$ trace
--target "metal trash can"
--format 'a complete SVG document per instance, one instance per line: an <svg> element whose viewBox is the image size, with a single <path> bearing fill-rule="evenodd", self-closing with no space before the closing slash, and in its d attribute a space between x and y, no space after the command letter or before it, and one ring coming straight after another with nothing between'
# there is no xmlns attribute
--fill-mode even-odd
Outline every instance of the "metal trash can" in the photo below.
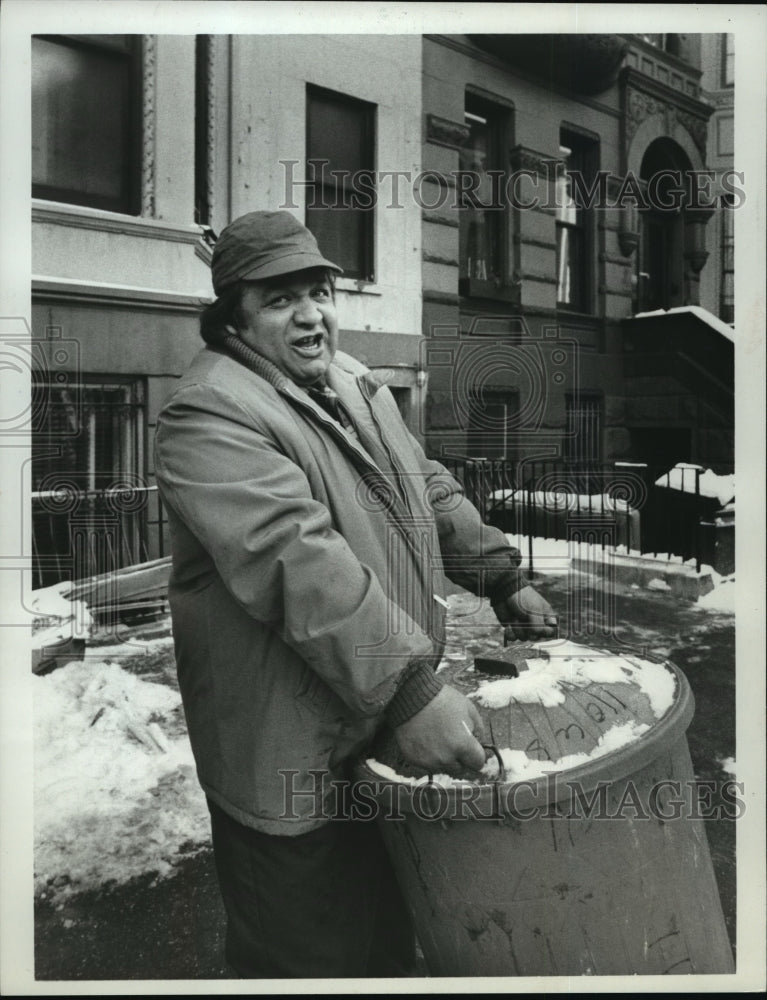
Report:
<svg viewBox="0 0 767 1000"><path fill-rule="evenodd" d="M456 778L419 772L400 758L392 738L381 740L368 759L359 762L356 775L377 800L379 825L413 917L430 974L441 976L503 976L731 973L734 965L702 819L685 734L695 708L686 677L673 664L555 641L505 651L493 661L476 664L502 673L489 676L478 669L460 670L450 682L476 700L493 743L483 774Z"/></svg>

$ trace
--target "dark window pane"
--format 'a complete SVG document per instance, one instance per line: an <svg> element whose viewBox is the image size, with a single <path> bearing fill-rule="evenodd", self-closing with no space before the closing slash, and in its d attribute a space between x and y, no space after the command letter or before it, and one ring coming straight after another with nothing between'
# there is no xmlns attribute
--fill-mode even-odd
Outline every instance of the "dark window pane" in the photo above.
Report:
<svg viewBox="0 0 767 1000"><path fill-rule="evenodd" d="M499 152L501 123L499 112L468 94L465 109L465 123L469 130L469 137L459 150L460 169L466 176L462 184L462 203L460 215L459 244L460 278L493 282L497 285L502 284L503 268L501 248L502 212L494 208L494 196L493 177L488 172L501 169Z"/></svg>
<svg viewBox="0 0 767 1000"><path fill-rule="evenodd" d="M32 38L32 177L34 194L58 200L125 211L132 210L130 191L132 88L132 69L130 59L113 48L104 49L45 38Z"/></svg>
<svg viewBox="0 0 767 1000"><path fill-rule="evenodd" d="M311 160L328 160L326 172L333 170L353 172L372 168L372 153L367 140L367 109L343 103L334 103L314 97L309 99L308 116L308 146Z"/></svg>
<svg viewBox="0 0 767 1000"><path fill-rule="evenodd" d="M469 455L474 458L501 459L515 457L518 446L520 402L519 392L511 391L489 390L483 386L474 387L469 398L470 408L467 441Z"/></svg>
<svg viewBox="0 0 767 1000"><path fill-rule="evenodd" d="M565 440L564 455L567 460L586 467L602 460L602 399L597 396L581 395L577 397L568 395L566 399L566 423L567 435Z"/></svg>
<svg viewBox="0 0 767 1000"><path fill-rule="evenodd" d="M209 101L211 84L208 66L212 36L197 35L195 41L195 222L202 225L211 225L211 192L209 188L208 153L208 144L211 127Z"/></svg>
<svg viewBox="0 0 767 1000"><path fill-rule="evenodd" d="M37 404L32 437L32 508L33 576L36 586L45 586L63 579L76 579L146 560L146 508L148 496L139 477L143 471L144 403L142 380L117 380L107 382L77 381L73 375L64 387L35 376L33 383ZM111 491L118 487L140 487L129 502L115 501ZM90 540L88 549L78 545L75 538L87 536Z"/></svg>
<svg viewBox="0 0 767 1000"><path fill-rule="evenodd" d="M721 202L721 279L720 306L720 318L725 322L734 323L734 220L732 197L724 196Z"/></svg>
<svg viewBox="0 0 767 1000"><path fill-rule="evenodd" d="M309 87L307 94L307 181L306 224L316 237L323 253L344 269L345 276L373 280L373 240L374 208L359 205L355 193L365 191L368 196L373 184L358 182L363 174L368 180L375 166L374 129L374 106L370 104Z"/></svg>
<svg viewBox="0 0 767 1000"><path fill-rule="evenodd" d="M367 220L369 213L359 209L343 208L314 209L307 207L306 214L306 225L316 238L324 256L342 267L346 276L361 276L361 261L364 257L365 244L367 232Z"/></svg>
<svg viewBox="0 0 767 1000"><path fill-rule="evenodd" d="M589 252L591 225L591 211L582 205L582 196L576 192L583 190L590 190L596 170L595 144L587 138L562 130L559 154L562 165L557 176L556 193L556 234L557 300L560 305L584 312L589 309L591 277ZM580 178L581 186L576 188L573 178L575 174Z"/></svg>

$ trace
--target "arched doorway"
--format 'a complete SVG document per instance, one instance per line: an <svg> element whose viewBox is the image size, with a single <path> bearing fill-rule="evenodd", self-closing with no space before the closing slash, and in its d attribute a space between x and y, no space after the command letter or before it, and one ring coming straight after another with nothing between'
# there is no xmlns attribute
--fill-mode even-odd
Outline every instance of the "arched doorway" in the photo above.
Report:
<svg viewBox="0 0 767 1000"><path fill-rule="evenodd" d="M649 207L641 211L641 240L637 263L638 311L652 311L686 304L685 255L685 180L693 169L689 159L683 149L671 139L664 137L652 141L643 155L640 173Z"/></svg>

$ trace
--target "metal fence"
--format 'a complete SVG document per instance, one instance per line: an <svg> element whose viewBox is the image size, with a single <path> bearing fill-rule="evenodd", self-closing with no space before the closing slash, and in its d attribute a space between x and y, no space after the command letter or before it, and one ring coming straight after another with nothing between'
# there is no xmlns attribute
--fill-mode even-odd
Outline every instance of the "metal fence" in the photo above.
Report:
<svg viewBox="0 0 767 1000"><path fill-rule="evenodd" d="M116 486L99 490L79 489L71 485L61 485L56 488L31 493L33 588L52 586L64 580L77 581L161 557L166 554L166 519L156 486Z"/></svg>
<svg viewBox="0 0 767 1000"><path fill-rule="evenodd" d="M640 463L567 463L549 460L490 460L467 457L443 458L443 465L457 478L485 521L509 533L527 536L531 569L534 561L534 538L597 542L603 547L622 545L629 552L694 560L699 572L703 553L700 519L712 515L720 505L717 499L700 495L701 467L688 466L671 469Z"/></svg>
<svg viewBox="0 0 767 1000"><path fill-rule="evenodd" d="M527 536L530 567L534 565L534 538L592 542L606 546L624 546L627 552L694 559L699 572L703 553L701 519L713 516L720 502L700 494L701 468L690 466L671 470L627 463L576 465L548 460L490 460L467 457L443 459L485 521L508 533ZM90 491L64 485L54 489L32 493L33 587L40 588L65 580L81 580L167 555L167 522L156 487L129 486Z"/></svg>

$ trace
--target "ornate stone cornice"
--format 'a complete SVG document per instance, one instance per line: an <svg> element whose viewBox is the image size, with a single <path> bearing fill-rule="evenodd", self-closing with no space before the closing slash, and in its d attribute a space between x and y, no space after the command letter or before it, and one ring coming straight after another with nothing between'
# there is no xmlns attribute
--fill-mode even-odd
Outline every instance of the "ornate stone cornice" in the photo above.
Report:
<svg viewBox="0 0 767 1000"><path fill-rule="evenodd" d="M155 140L156 108L155 104L156 88L156 38L152 35L144 35L142 39L141 51L142 57L142 142L141 165L141 215L147 217L153 217L155 213Z"/></svg>
<svg viewBox="0 0 767 1000"><path fill-rule="evenodd" d="M516 171L525 170L552 180L556 176L557 168L563 166L564 162L557 157L528 148L518 144L510 152L510 160L512 168Z"/></svg>
<svg viewBox="0 0 767 1000"><path fill-rule="evenodd" d="M674 89L644 76L629 68L622 71L621 80L624 87L623 105L625 113L624 122L626 145L628 147L641 124L648 118L661 114L664 119L664 131L670 135L677 120L690 134L704 161L706 153L707 123L714 110L710 105L689 97Z"/></svg>
<svg viewBox="0 0 767 1000"><path fill-rule="evenodd" d="M460 148L468 139L470 132L469 128L464 124L455 122L429 113L426 117L426 138L428 142L454 149Z"/></svg>
<svg viewBox="0 0 767 1000"><path fill-rule="evenodd" d="M712 105L718 110L734 109L734 92L732 87L726 90L716 91L704 91L702 95L706 102Z"/></svg>

